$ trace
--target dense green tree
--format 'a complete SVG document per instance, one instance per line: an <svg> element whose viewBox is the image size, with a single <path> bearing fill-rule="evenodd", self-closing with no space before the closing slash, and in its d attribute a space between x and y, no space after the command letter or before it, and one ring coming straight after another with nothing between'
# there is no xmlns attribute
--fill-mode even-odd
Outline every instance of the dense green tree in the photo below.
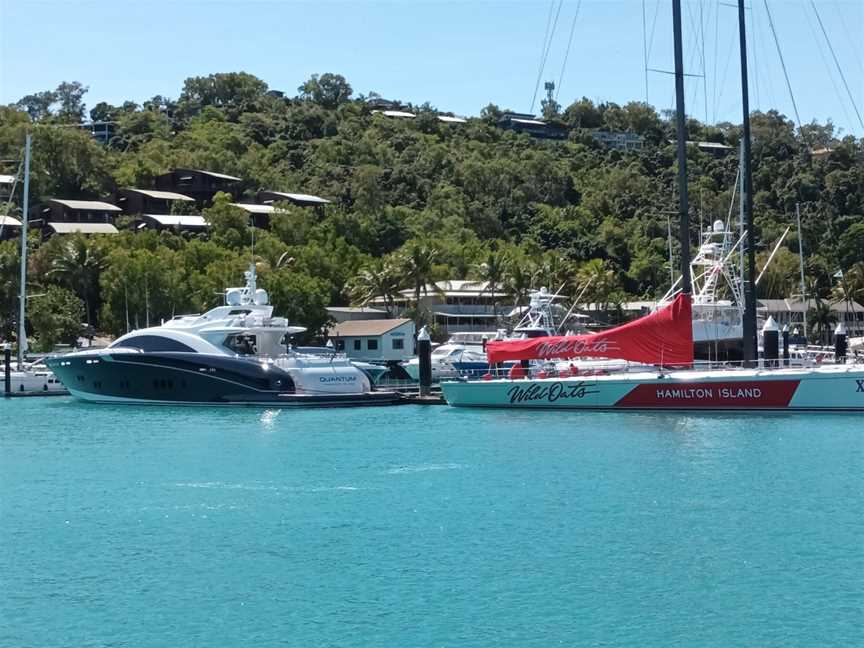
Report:
<svg viewBox="0 0 864 648"><path fill-rule="evenodd" d="M292 324L307 327L307 334L299 337L306 340L322 335L331 321L326 308L330 304L331 286L325 280L289 269L280 269L261 277L261 285L267 289L276 314L287 318Z"/></svg>
<svg viewBox="0 0 864 648"><path fill-rule="evenodd" d="M349 291L353 303L364 307L377 298L382 298L388 318L396 313L396 299L402 286L400 269L393 259L379 258L371 261L359 271L349 284Z"/></svg>
<svg viewBox="0 0 864 648"><path fill-rule="evenodd" d="M81 300L72 292L55 285L48 285L36 296L28 302L27 316L28 324L28 334L36 337L38 341L37 350L50 351L58 343L74 345L83 330L82 321L85 315L85 307Z"/></svg>
<svg viewBox="0 0 864 648"><path fill-rule="evenodd" d="M315 74L298 88L301 97L312 101L325 108L335 108L349 99L353 92L351 87L342 75L330 73L326 73L321 75Z"/></svg>
<svg viewBox="0 0 864 648"><path fill-rule="evenodd" d="M99 276L106 266L106 261L101 250L82 236L78 235L63 241L59 248L59 253L53 259L49 273L49 277L57 280L59 284L72 290L85 304L85 314L87 324L94 324L97 320L96 316L100 299L99 286Z"/></svg>

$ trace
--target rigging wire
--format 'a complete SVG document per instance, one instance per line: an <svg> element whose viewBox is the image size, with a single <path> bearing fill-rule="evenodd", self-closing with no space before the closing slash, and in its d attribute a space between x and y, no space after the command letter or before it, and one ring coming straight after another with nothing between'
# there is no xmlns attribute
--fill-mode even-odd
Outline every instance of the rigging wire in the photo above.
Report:
<svg viewBox="0 0 864 648"><path fill-rule="evenodd" d="M760 97L760 93L759 70L757 58L757 44L755 24L755 17L756 11L751 8L750 14L752 27L751 32L751 39L753 42L753 46L748 48L748 53L752 58L752 65L750 69L752 69L754 74L754 87L756 98L756 110L759 111L761 106Z"/></svg>
<svg viewBox="0 0 864 648"><path fill-rule="evenodd" d="M728 50L725 59L725 65L724 67L720 85L720 89L717 101L718 106L721 104L725 86L725 82L728 74L729 66L732 58L733 49L737 39L735 31L731 30L729 32L730 38Z"/></svg>
<svg viewBox="0 0 864 648"><path fill-rule="evenodd" d="M718 87L717 81L718 77L717 71L718 53L719 34L720 14L720 0L717 0L715 12L715 28L714 51L714 67L712 76L713 96L713 123L717 123L717 109L718 97L717 93Z"/></svg>
<svg viewBox="0 0 864 648"><path fill-rule="evenodd" d="M540 65L538 69L538 77L535 86L534 93L531 104L531 110L533 110L533 106L536 99L536 95L538 90L540 78L542 76L543 64L549 38L549 33L551 26L554 9L554 0L550 0L550 4L543 41L541 48Z"/></svg>
<svg viewBox="0 0 864 648"><path fill-rule="evenodd" d="M707 90L706 64L705 55L705 47L703 2L699 2L699 9L700 36L701 44L701 57L703 96L703 100L705 115L705 125L708 126L708 113Z"/></svg>
<svg viewBox="0 0 864 648"><path fill-rule="evenodd" d="M831 67L825 55L824 49L821 43L815 28L813 22L808 13L805 4L804 9L804 14L823 63L824 64L839 104L848 123L851 124L853 121L850 116L845 105L842 95L832 72Z"/></svg>
<svg viewBox="0 0 864 648"><path fill-rule="evenodd" d="M532 98L531 107L529 112L533 112L533 110L542 76L554 37L560 12L563 4L563 0L559 0L558 7L551 24L551 28L548 32L548 38L545 44L537 79L535 85L534 94ZM554 0L550 6L550 17L551 11L554 6Z"/></svg>
<svg viewBox="0 0 864 648"><path fill-rule="evenodd" d="M560 92L563 81L564 74L571 48L577 20L581 8L582 0L579 0L574 15L571 25L568 42L559 77L558 85L556 88L555 100L557 103L558 96ZM644 31L644 22L643 24L643 33ZM643 9L644 7L644 0L643 1Z"/></svg>
<svg viewBox="0 0 864 648"><path fill-rule="evenodd" d="M773 86L772 77L768 68L768 63L770 59L764 51L761 53L761 59L765 68L763 76L764 89L768 92L766 100L769 106L776 106L775 96ZM752 17L754 42L754 46L764 50L768 40L764 35L761 19L757 20L759 11L755 9L751 11ZM754 52L754 61L756 56Z"/></svg>
<svg viewBox="0 0 864 648"><path fill-rule="evenodd" d="M642 0L642 25L643 47L643 64L644 70L645 92L645 104L648 105L648 65L646 20L646 0Z"/></svg>
<svg viewBox="0 0 864 648"><path fill-rule="evenodd" d="M652 20L651 34L650 34L647 57L649 61L650 59L651 53L653 46L655 30L659 11L659 4L660 0L657 0L655 4L655 9L654 16Z"/></svg>
<svg viewBox="0 0 864 648"><path fill-rule="evenodd" d="M842 26L844 34L848 40L848 43L852 52L858 51L861 43L856 43L851 33L847 24L847 20L843 15L839 3L834 3L833 5L838 14L839 20ZM864 59L858 59L857 57L853 57L861 73L864 74Z"/></svg>
<svg viewBox="0 0 864 648"><path fill-rule="evenodd" d="M815 3L811 0L811 5L815 14L820 27L829 49L831 53L838 72L849 97L849 99L857 116L860 125L864 130L864 120L862 120L861 114L856 104L834 50L833 45L828 36Z"/></svg>
<svg viewBox="0 0 864 648"><path fill-rule="evenodd" d="M788 91L790 96L799 130L801 130L801 122L799 113L792 89L784 59L780 46L773 20L767 0L763 0L773 37L780 61Z"/></svg>

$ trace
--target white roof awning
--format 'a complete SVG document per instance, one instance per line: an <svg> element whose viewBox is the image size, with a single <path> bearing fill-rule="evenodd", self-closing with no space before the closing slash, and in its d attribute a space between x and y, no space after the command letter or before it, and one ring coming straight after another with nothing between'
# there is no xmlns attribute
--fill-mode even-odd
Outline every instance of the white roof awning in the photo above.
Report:
<svg viewBox="0 0 864 648"><path fill-rule="evenodd" d="M372 113L375 114L381 114L388 117L401 118L414 118L417 116L412 113L404 111L390 110L385 110L381 111L377 110L373 110Z"/></svg>
<svg viewBox="0 0 864 648"><path fill-rule="evenodd" d="M156 223L161 226L187 228L204 228L209 227L209 224L202 215L163 215L143 214L142 218Z"/></svg>
<svg viewBox="0 0 864 648"><path fill-rule="evenodd" d="M0 174L0 184L13 184L15 181L15 176L9 175Z"/></svg>
<svg viewBox="0 0 864 648"><path fill-rule="evenodd" d="M46 225L59 234L81 233L86 234L115 234L119 233L117 229L114 225L107 223L67 223L49 223Z"/></svg>
<svg viewBox="0 0 864 648"><path fill-rule="evenodd" d="M0 216L0 225L14 227L21 227L21 221L9 216Z"/></svg>
<svg viewBox="0 0 864 648"><path fill-rule="evenodd" d="M276 210L272 205L260 204L236 203L231 203L231 205L243 209L249 213L256 214L270 214Z"/></svg>
<svg viewBox="0 0 864 648"><path fill-rule="evenodd" d="M57 203L70 209L79 210L101 211L118 212L122 211L122 209L112 204L100 201L71 200L63 199L49 199L47 203Z"/></svg>
<svg viewBox="0 0 864 648"><path fill-rule="evenodd" d="M467 120L463 118L451 116L443 115L439 115L438 118L439 121L449 123L467 123Z"/></svg>
<svg viewBox="0 0 864 648"><path fill-rule="evenodd" d="M210 171L200 170L195 170L196 172L215 178L238 182L242 180L239 178L225 174Z"/></svg>
<svg viewBox="0 0 864 648"><path fill-rule="evenodd" d="M123 190L140 194L155 199L166 200L189 201L193 201L193 198L178 193L166 191L126 188Z"/></svg>
<svg viewBox="0 0 864 648"><path fill-rule="evenodd" d="M267 191L266 193L280 197L292 202L325 204L330 204L331 201L317 196L304 194L273 191Z"/></svg>

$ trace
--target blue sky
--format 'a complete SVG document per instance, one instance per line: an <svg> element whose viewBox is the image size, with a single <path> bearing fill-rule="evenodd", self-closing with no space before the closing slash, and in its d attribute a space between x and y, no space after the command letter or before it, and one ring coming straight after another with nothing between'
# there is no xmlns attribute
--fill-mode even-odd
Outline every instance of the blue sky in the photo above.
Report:
<svg viewBox="0 0 864 648"><path fill-rule="evenodd" d="M550 11L550 0L519 2L332 2L152 0L0 0L0 103L12 102L29 93L54 87L63 80L78 80L91 88L86 103L142 101L156 94L178 97L185 77L230 71L248 71L290 95L311 73L336 72L346 76L355 91L432 105L462 115L476 115L489 101L516 110L530 110ZM619 102L645 99L642 0L569 0L564 0L541 80L561 80L558 99L564 105L581 96ZM802 122L831 120L846 133L864 135L818 26L809 0L768 0ZM736 10L716 0L684 2L685 66L690 74L702 74L704 61L705 78L687 79L687 110L698 119L741 121ZM817 0L816 4L858 108L864 118L864 0ZM794 113L768 23L764 0L750 0L751 107L766 110L773 107L793 118ZM644 0L650 53L648 67L669 70L672 66L670 0ZM648 80L648 101L659 109L671 107L674 97L673 77L651 71ZM567 65L561 75L568 38L577 6L579 10Z"/></svg>

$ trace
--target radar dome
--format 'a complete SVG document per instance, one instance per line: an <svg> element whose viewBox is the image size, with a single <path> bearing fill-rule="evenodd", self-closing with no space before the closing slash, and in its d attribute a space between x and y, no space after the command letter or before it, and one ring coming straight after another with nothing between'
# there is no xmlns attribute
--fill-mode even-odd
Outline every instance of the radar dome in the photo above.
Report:
<svg viewBox="0 0 864 648"><path fill-rule="evenodd" d="M256 305L264 306L268 304L269 298L266 290L262 289L257 289L255 292L254 301Z"/></svg>
<svg viewBox="0 0 864 648"><path fill-rule="evenodd" d="M241 290L237 289L229 289L226 293L226 303L230 306L235 306L240 305L241 301Z"/></svg>
<svg viewBox="0 0 864 648"><path fill-rule="evenodd" d="M721 220L716 220L713 224L713 229L715 233L720 233L724 231L725 229L725 225L723 221Z"/></svg>

